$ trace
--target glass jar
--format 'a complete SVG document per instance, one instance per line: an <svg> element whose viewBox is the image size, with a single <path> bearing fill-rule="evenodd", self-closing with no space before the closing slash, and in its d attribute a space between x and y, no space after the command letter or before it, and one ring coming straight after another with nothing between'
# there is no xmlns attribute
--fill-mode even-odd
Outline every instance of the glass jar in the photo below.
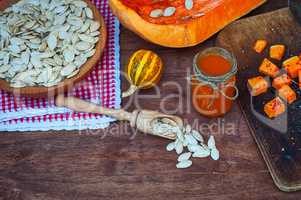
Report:
<svg viewBox="0 0 301 200"><path fill-rule="evenodd" d="M226 50L221 48L216 47L212 47L205 50L199 53L194 57L193 64L193 76L191 77L192 87L192 98L193 104L196 110L201 114L210 117L218 117L223 115L230 111L232 107L233 101L238 98L239 93L237 87L235 86L236 80L237 66L237 62L234 56ZM203 70L199 63L200 63L201 59L204 59L209 56L221 56L223 60L228 61L229 65L229 69L224 73L220 74L216 73L218 65L219 69L224 66L220 66L216 63L210 67L210 63L206 68L211 70L214 75L212 76Z"/></svg>

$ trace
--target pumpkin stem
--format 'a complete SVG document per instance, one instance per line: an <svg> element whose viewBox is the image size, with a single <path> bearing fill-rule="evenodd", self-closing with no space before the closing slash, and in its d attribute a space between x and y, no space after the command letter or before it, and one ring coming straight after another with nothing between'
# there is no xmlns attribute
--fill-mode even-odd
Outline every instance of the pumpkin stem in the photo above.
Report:
<svg viewBox="0 0 301 200"><path fill-rule="evenodd" d="M122 93L122 98L124 98L130 96L135 93L135 91L139 88L137 86L133 85L131 85L129 89L126 91Z"/></svg>

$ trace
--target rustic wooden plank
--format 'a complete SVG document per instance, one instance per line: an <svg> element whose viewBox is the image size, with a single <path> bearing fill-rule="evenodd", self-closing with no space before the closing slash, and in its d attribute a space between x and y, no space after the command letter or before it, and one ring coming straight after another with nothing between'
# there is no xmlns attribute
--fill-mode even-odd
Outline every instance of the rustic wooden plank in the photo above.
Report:
<svg viewBox="0 0 301 200"><path fill-rule="evenodd" d="M136 133L125 123L115 123L109 129L90 132L66 131L57 132L5 133L0 133L0 199L18 200L53 199L131 199L135 200L162 199L220 200L238 200L245 199L256 200L260 199L269 200L281 199L294 200L299 197L300 193L285 194L279 191L273 184L268 171L254 142L250 135L248 128L238 106L236 104L232 112L224 118L224 123L235 123L235 135L223 134L213 126L213 130L217 136L217 143L221 151L221 160L217 162L205 159L195 160L193 167L186 170L175 170L176 154L165 152L165 146L168 141L138 133L134 140L129 138ZM156 46L142 40L132 33L122 28L121 33L121 62L124 67L130 54L141 48L147 48L156 51L164 60L166 68L163 78L159 85L164 97L178 92L174 86L163 85L169 80L174 80L184 85L186 68L191 66L193 55L200 50L213 45L215 37L194 48L176 49L170 49ZM199 116L192 108L190 112L179 114L191 122L196 118L200 123L217 124L217 119L209 119ZM157 109L160 104L160 98L153 98L149 100L140 99L139 102L142 108ZM276 8L286 5L286 1L270 1L257 11ZM169 109L177 108L177 99L169 99L166 103ZM140 92L148 95L155 94L154 89ZM133 106L129 106L129 110L134 109ZM184 96L190 96L185 91ZM125 80L122 88L126 87ZM102 140L104 134L108 135ZM185 102L188 106L190 102Z"/></svg>

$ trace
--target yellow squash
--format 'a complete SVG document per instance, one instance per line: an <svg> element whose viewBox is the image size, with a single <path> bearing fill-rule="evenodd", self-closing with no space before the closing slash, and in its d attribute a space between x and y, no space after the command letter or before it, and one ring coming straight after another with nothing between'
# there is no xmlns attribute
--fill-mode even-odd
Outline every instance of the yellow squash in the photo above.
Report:
<svg viewBox="0 0 301 200"><path fill-rule="evenodd" d="M163 64L161 58L155 53L149 50L138 50L130 57L129 62L127 66L127 75L129 80L131 84L130 88L125 92L121 96L126 97L132 95L136 90L140 88L145 89L149 88L157 84L159 81L161 77L163 70Z"/></svg>

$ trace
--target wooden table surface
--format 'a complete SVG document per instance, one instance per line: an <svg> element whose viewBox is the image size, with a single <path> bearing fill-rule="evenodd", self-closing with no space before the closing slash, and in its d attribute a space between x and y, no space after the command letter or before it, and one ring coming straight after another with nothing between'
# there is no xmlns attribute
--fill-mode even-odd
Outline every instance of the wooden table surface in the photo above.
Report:
<svg viewBox="0 0 301 200"><path fill-rule="evenodd" d="M274 185L266 166L249 131L245 121L238 106L234 106L233 110L225 118L217 119L207 119L201 116L191 107L189 89L179 93L179 88L171 81L175 81L183 87L187 86L186 74L191 65L193 55L205 48L214 45L215 36L204 43L193 48L177 49L164 48L147 43L122 27L121 32L121 65L125 65L129 56L137 49L145 48L154 50L163 58L166 68L160 86L160 95L156 95L156 90L141 91L135 105L147 109L158 109L163 107L169 112L174 111L188 122L195 122L194 126L201 126L205 134L211 133L215 135L221 154L221 158L218 162L207 159L195 159L192 168L178 171L175 167L177 157L175 153L170 153L165 151L166 140L137 133L129 127L128 123L114 123L109 129L93 131L86 131L14 133L0 133L0 199L24 199L28 200L45 199L140 199L195 199L230 200L253 199L259 200L294 199L300 198L301 192L289 193L280 192ZM288 5L286 0L271 0L266 4L250 14L252 15L277 9ZM123 105L132 110L134 106L125 101ZM179 104L179 96L184 97L184 101ZM123 80L123 90L128 85Z"/></svg>

